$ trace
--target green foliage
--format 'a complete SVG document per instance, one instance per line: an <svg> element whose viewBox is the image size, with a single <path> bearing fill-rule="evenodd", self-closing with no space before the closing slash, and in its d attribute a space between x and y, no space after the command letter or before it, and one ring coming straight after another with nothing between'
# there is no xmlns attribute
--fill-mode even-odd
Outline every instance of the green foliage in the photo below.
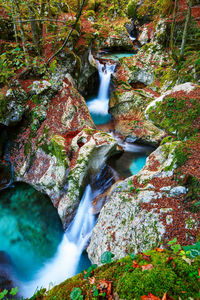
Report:
<svg viewBox="0 0 200 300"><path fill-rule="evenodd" d="M90 278L92 274L95 269L97 268L97 264L92 264L84 273L84 279L88 278L89 276Z"/></svg>
<svg viewBox="0 0 200 300"><path fill-rule="evenodd" d="M197 244L189 245L181 247L181 245L177 243L177 238L174 238L174 239L168 242L168 244L172 250L175 254L179 254L184 260L186 257L193 258L191 259L198 257L196 256L200 256L200 243L199 239L196 243Z"/></svg>
<svg viewBox="0 0 200 300"><path fill-rule="evenodd" d="M95 286L97 285L93 286L92 292L93 294L93 298L94 296L93 300L95 300L99 299L100 296L105 297L106 295L106 294L104 291L103 293L99 292L97 286Z"/></svg>
<svg viewBox="0 0 200 300"><path fill-rule="evenodd" d="M8 298L4 296L6 296L9 295L14 296L18 293L18 287L14 287L16 288L12 288L9 292L7 289L4 289L4 290L0 292L0 299L8 299L11 297L8 296Z"/></svg>
<svg viewBox="0 0 200 300"><path fill-rule="evenodd" d="M24 60L24 56L22 50L14 45L11 44L7 51L1 54L0 57L0 86L6 84L10 78L14 76L16 70L17 70L21 68L25 65Z"/></svg>
<svg viewBox="0 0 200 300"><path fill-rule="evenodd" d="M111 263L112 261L113 256L114 258L114 254L113 254L109 251L104 252L101 256L101 262L102 264L107 263Z"/></svg>
<svg viewBox="0 0 200 300"><path fill-rule="evenodd" d="M136 257L135 253L133 252L134 253L129 253L129 256L132 257L130 258L134 260Z"/></svg>
<svg viewBox="0 0 200 300"><path fill-rule="evenodd" d="M82 300L83 298L82 292L80 288L74 288L70 295L70 299L75 300Z"/></svg>
<svg viewBox="0 0 200 300"><path fill-rule="evenodd" d="M8 290L6 289L5 289L1 292L0 293L0 299L2 299L8 294Z"/></svg>
<svg viewBox="0 0 200 300"><path fill-rule="evenodd" d="M200 256L200 242L199 239L196 243L196 244L193 245L183 246L183 250L187 252L189 253L187 254L190 258L194 258L198 256Z"/></svg>
<svg viewBox="0 0 200 300"><path fill-rule="evenodd" d="M181 249L181 245L179 244L177 244L177 238L172 239L174 240L168 242L168 246L169 244L170 246L173 251L173 252L177 254Z"/></svg>
<svg viewBox="0 0 200 300"><path fill-rule="evenodd" d="M118 294L120 299L132 300L133 299L140 299L140 297L149 293L162 298L167 291L168 296L178 299L180 297L184 300L191 298L198 299L199 286L198 275L198 270L200 261L200 257L195 257L193 263L187 256L185 260L184 255L178 254L168 250L164 250L163 252L158 252L153 250L146 253L144 253L150 257L153 268L149 270L142 271L141 267L149 263L144 258L142 254L138 254L132 258L128 256L120 260L114 261L109 264L105 264L95 269L92 275L95 279L95 283L92 287L88 279L83 279L83 273L67 280L58 286L54 287L47 295L47 299L53 299L54 295L56 295L56 300L63 300L75 287L79 287L84 295L84 299L100 299L101 295L98 286L101 280L105 280L112 281L112 296L116 291ZM139 268L133 268L133 260L137 262ZM168 260L173 256L173 259Z"/></svg>

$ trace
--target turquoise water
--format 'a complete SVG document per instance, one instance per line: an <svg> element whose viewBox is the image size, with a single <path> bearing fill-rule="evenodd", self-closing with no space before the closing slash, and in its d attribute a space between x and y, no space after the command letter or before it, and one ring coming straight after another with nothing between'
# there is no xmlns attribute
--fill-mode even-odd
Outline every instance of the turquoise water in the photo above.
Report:
<svg viewBox="0 0 200 300"><path fill-rule="evenodd" d="M100 57L102 58L116 60L118 60L125 57L131 57L135 55L136 54L130 53L110 53L106 54Z"/></svg>
<svg viewBox="0 0 200 300"><path fill-rule="evenodd" d="M12 188L0 192L0 251L3 250L10 256L14 266L15 271L19 280L30 280L37 271L43 264L55 254L58 246L61 241L63 234L62 226L56 210L53 206L49 198L33 189L30 185L19 183Z"/></svg>
<svg viewBox="0 0 200 300"><path fill-rule="evenodd" d="M108 160L108 164L115 170L116 170L120 177L125 178L129 177L138 173L144 166L147 158L154 149L153 147L149 146L134 144L130 144L124 143L124 147L126 144L126 148L130 150L125 151L121 154L116 155L112 157ZM123 146L122 143L121 146Z"/></svg>
<svg viewBox="0 0 200 300"><path fill-rule="evenodd" d="M102 125L108 123L111 119L111 115L109 114L104 115L100 114L90 113L90 114L95 125Z"/></svg>
<svg viewBox="0 0 200 300"><path fill-rule="evenodd" d="M136 174L142 169L146 162L147 156L148 155L144 155L144 156L139 157L132 161L131 165L130 165L129 169L132 175L135 175Z"/></svg>

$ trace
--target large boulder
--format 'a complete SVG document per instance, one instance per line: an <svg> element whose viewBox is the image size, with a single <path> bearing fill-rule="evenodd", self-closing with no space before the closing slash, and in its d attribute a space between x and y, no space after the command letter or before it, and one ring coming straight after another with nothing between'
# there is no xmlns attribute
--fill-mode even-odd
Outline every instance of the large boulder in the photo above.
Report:
<svg viewBox="0 0 200 300"><path fill-rule="evenodd" d="M182 198L187 192L186 186L181 186L173 179L173 175L176 168L176 162L175 149L180 146L178 141L173 143L167 143L161 146L148 157L145 167L136 175L115 184L108 196L108 201L103 208L99 216L98 221L93 231L90 243L87 249L90 260L94 263L100 264L102 254L106 251L110 251L114 254L116 259L124 256L128 253L135 252L142 252L155 246L158 246L161 240L172 238L179 234L184 244L188 239L190 241L191 236L195 239L194 235L198 233L199 221L194 222L190 232L192 235L188 237L188 230L186 233L187 223L190 218L195 219L195 214L186 212L182 206Z"/></svg>
<svg viewBox="0 0 200 300"><path fill-rule="evenodd" d="M117 146L117 142L111 135L100 132L96 132L91 129L85 129L75 137L74 137L71 143L71 146L73 153L76 153L76 159L73 163L70 171L67 178L67 191L60 201L58 207L58 212L60 216L65 228L73 218L75 210L79 204L80 198L85 187L99 171L106 161L111 154L116 151Z"/></svg>
<svg viewBox="0 0 200 300"><path fill-rule="evenodd" d="M148 143L152 145L157 145L165 134L165 132L161 130L153 124L148 120L146 118L144 112L149 102L155 99L155 95L160 95L156 93L145 85L148 83L149 73L146 77L144 70L138 68L136 69L141 70L142 78L138 75L137 71L130 74L130 72L123 63L117 70L115 79L113 81L115 88L111 95L110 100L109 107L109 111L112 115L115 123L115 130L119 133L125 138L130 137L137 139L144 143ZM131 80L130 84L127 83L128 80ZM135 79L132 78L135 76Z"/></svg>
<svg viewBox="0 0 200 300"><path fill-rule="evenodd" d="M26 103L28 99L28 95L27 94L22 88L18 87L14 89L9 89L4 96L2 95L1 94L0 103L0 124L2 124L8 126L15 125L19 122L20 122L25 111L25 103Z"/></svg>
<svg viewBox="0 0 200 300"><path fill-rule="evenodd" d="M151 120L156 125L163 129L169 133L175 135L180 139L184 139L191 136L200 130L199 122L200 106L199 98L200 88L198 85L189 82L179 85L175 86L174 88L164 93L153 101L148 105L145 111L147 118Z"/></svg>

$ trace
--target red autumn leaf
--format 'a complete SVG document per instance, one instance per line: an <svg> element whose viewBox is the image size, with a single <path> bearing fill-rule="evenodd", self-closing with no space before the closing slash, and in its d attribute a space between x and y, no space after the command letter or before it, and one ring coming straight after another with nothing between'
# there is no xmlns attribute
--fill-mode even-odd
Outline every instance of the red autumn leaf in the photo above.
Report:
<svg viewBox="0 0 200 300"><path fill-rule="evenodd" d="M169 257L166 262L166 263L170 263L173 259L173 257Z"/></svg>
<svg viewBox="0 0 200 300"><path fill-rule="evenodd" d="M141 300L160 300L160 298L153 295L154 294L149 293L147 297L147 295L141 296Z"/></svg>
<svg viewBox="0 0 200 300"><path fill-rule="evenodd" d="M162 298L162 300L173 300L175 299L171 297L166 293L165 293Z"/></svg>
<svg viewBox="0 0 200 300"><path fill-rule="evenodd" d="M143 253L142 254L143 259L147 260L147 261L151 262L151 256L149 255L147 255Z"/></svg>
<svg viewBox="0 0 200 300"><path fill-rule="evenodd" d="M111 295L111 288L112 290L111 282L109 282L108 285L106 295L109 296Z"/></svg>
<svg viewBox="0 0 200 300"><path fill-rule="evenodd" d="M164 250L165 249L158 248L154 249L158 252L163 252Z"/></svg>
<svg viewBox="0 0 200 300"><path fill-rule="evenodd" d="M149 270L151 270L154 266L151 264L146 264L148 265L144 265L140 268L142 268L142 271Z"/></svg>
<svg viewBox="0 0 200 300"><path fill-rule="evenodd" d="M106 299L112 299L112 297L110 298L109 296L111 295L112 285L111 286L111 281L108 281L104 279L102 281L101 279L99 286L98 284L97 288L101 293L106 292L107 297L109 298Z"/></svg>
<svg viewBox="0 0 200 300"><path fill-rule="evenodd" d="M138 263L134 260L133 263L133 268L139 268L140 267Z"/></svg>

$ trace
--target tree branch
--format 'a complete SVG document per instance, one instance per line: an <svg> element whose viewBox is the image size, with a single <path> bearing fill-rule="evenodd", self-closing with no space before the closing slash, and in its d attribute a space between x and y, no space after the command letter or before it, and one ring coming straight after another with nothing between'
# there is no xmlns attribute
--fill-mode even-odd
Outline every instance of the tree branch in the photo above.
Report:
<svg viewBox="0 0 200 300"><path fill-rule="evenodd" d="M48 60L46 64L46 66L48 66L51 60L56 56L63 50L67 43L74 29L75 29L78 22L80 18L84 5L86 0L82 0L82 2L79 10L77 14L75 23L72 25L71 29L68 34L63 44L58 51L53 54Z"/></svg>

